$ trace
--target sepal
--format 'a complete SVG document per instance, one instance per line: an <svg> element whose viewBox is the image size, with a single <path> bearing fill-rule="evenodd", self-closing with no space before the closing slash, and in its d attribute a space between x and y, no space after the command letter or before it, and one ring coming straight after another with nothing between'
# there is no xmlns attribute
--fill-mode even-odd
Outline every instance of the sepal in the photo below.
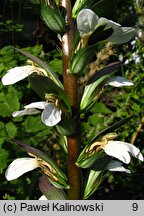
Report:
<svg viewBox="0 0 144 216"><path fill-rule="evenodd" d="M53 94L60 99L62 104L65 108L69 110L71 109L69 103L68 99L63 90L53 82L50 78L35 74L34 72L33 74L29 76L29 81L32 88L41 98L45 100L46 93L47 94Z"/></svg>
<svg viewBox="0 0 144 216"><path fill-rule="evenodd" d="M28 58L30 59L37 64L47 72L48 77L50 77L59 87L63 89L63 86L55 72L52 70L52 68L40 59L37 57L23 50L19 49L15 47L12 48L24 55Z"/></svg>

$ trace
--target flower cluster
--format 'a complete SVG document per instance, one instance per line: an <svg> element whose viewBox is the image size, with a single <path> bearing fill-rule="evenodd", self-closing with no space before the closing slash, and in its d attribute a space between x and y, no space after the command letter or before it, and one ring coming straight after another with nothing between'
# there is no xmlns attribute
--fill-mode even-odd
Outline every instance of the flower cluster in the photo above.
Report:
<svg viewBox="0 0 144 216"><path fill-rule="evenodd" d="M16 111L12 114L13 117L17 117L25 115L29 115L36 114L40 112L39 110L43 110L41 117L42 122L46 125L49 126L53 126L57 124L61 121L61 116L62 112L60 108L55 105L55 103L43 101L39 101L41 102L34 102L30 104L24 106L25 109L24 110ZM43 69L39 67L27 65L28 66L22 66L11 69L2 77L2 81L3 85L9 85L14 84L23 79L24 79L34 72L40 74L42 73L45 77L47 75L46 71Z"/></svg>

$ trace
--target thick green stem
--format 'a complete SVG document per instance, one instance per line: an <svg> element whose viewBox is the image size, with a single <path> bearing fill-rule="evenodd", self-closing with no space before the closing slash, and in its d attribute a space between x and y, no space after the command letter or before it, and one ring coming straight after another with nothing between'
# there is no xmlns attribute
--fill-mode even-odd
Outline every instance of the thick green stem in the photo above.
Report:
<svg viewBox="0 0 144 216"><path fill-rule="evenodd" d="M61 2L61 6L65 8L66 12L66 20L68 27L69 30L63 35L62 40L63 71L63 77L65 93L66 93L69 99L71 106L72 110L72 114L75 119L76 124L77 132L75 135L67 137L68 145L68 177L70 188L68 191L68 199L74 200L81 199L81 187L82 183L81 178L81 170L75 164L75 163L80 152L80 141L79 137L80 137L79 131L81 130L77 129L80 127L79 122L79 110L78 93L77 80L75 76L70 74L69 73L68 66L71 55L73 50L74 34L74 26L73 21L71 15L71 1L69 0L62 0Z"/></svg>

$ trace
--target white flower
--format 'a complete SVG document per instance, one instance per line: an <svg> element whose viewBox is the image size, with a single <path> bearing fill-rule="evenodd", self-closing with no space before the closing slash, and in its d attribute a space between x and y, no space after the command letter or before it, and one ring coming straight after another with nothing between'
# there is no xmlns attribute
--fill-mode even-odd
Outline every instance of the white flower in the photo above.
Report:
<svg viewBox="0 0 144 216"><path fill-rule="evenodd" d="M127 59L124 63L125 65L129 64L131 60Z"/></svg>
<svg viewBox="0 0 144 216"><path fill-rule="evenodd" d="M136 42L136 40L132 40L134 41L131 41L131 45L134 46L135 46Z"/></svg>
<svg viewBox="0 0 144 216"><path fill-rule="evenodd" d="M45 197L47 196L42 195L39 199L40 200L49 200Z"/></svg>
<svg viewBox="0 0 144 216"><path fill-rule="evenodd" d="M49 126L53 126L57 124L61 121L61 117L62 111L52 103L49 103L42 101L38 102L35 102L28 105L24 106L25 109L20 111L16 111L12 114L14 118L15 117L26 115L29 115L34 114L39 112L40 111L36 109L42 109L43 111L41 117L42 122L46 125Z"/></svg>
<svg viewBox="0 0 144 216"><path fill-rule="evenodd" d="M123 77L119 76L116 76L108 78L105 85L109 85L115 87L130 86L135 85L131 82L133 81L127 80Z"/></svg>
<svg viewBox="0 0 144 216"><path fill-rule="evenodd" d="M140 59L136 53L133 53L132 56L133 60L138 64L141 62Z"/></svg>
<svg viewBox="0 0 144 216"><path fill-rule="evenodd" d="M80 11L77 17L77 26L79 33L80 31L80 36L83 37L91 34L95 29L96 25L98 22L99 18L92 10L88 9L84 9Z"/></svg>
<svg viewBox="0 0 144 216"><path fill-rule="evenodd" d="M16 179L21 176L25 173L35 169L38 167L39 167L39 165L36 159L34 158L17 158L19 159L15 159L9 166L6 171L5 176L8 181L10 181Z"/></svg>
<svg viewBox="0 0 144 216"><path fill-rule="evenodd" d="M34 72L41 73L45 74L47 77L46 71L45 73L44 69L31 65L27 65L25 66L15 67L9 70L8 71L2 78L1 80L4 86L5 85L10 85L18 82L19 81L24 79Z"/></svg>
<svg viewBox="0 0 144 216"><path fill-rule="evenodd" d="M138 31L138 36L140 39L143 35L143 33L141 29Z"/></svg>
<svg viewBox="0 0 144 216"><path fill-rule="evenodd" d="M120 141L116 141L110 140L112 141L108 141L108 143L106 145L102 146L101 147L107 155L114 157L127 164L129 164L131 159L131 155L132 156L142 161L144 161L144 159L139 149L133 145L132 144Z"/></svg>
<svg viewBox="0 0 144 216"><path fill-rule="evenodd" d="M62 111L58 108L52 103L49 103L45 108L43 112L42 111L41 119L44 124L48 126L53 126L57 124L61 121L61 117Z"/></svg>
<svg viewBox="0 0 144 216"><path fill-rule="evenodd" d="M123 55L121 53L119 56L119 61L121 61L122 63L123 59Z"/></svg>
<svg viewBox="0 0 144 216"><path fill-rule="evenodd" d="M131 174L131 171L129 169L125 169L122 165L123 164L119 161L113 160L107 165L106 169L110 171L123 172L128 173L126 174Z"/></svg>

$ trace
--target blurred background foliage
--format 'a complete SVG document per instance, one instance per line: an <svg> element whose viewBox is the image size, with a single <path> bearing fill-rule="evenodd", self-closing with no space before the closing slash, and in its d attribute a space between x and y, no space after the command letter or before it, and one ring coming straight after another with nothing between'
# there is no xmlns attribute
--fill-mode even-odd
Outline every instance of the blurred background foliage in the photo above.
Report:
<svg viewBox="0 0 144 216"><path fill-rule="evenodd" d="M117 7L113 13L108 13L107 18L110 18L124 26L134 26L137 30L137 35L133 40L126 44L117 46L110 46L107 55L103 64L105 65L111 62L117 61L121 61L123 64L117 74L125 77L133 81L135 85L132 87L127 87L120 89L109 87L100 98L92 109L84 116L82 116L82 128L84 140L83 141L85 145L87 141L95 132L96 134L108 126L124 117L134 114L137 114L132 120L117 130L119 140L133 143L140 148L144 155L144 143L143 139L144 129L143 127L144 121L144 65L144 4L142 0L117 0ZM66 158L58 142L59 138L57 134L48 127L44 126L41 122L40 115L28 116L14 118L10 115L16 110L23 109L23 106L35 101L39 101L39 97L31 90L27 78L17 84L11 86L5 87L0 83L0 199L38 199L41 194L37 187L37 177L38 173L35 171L28 173L16 180L10 182L6 181L4 173L9 163L18 157L28 156L18 148L11 140L14 138L28 144L38 148L44 151L56 160L59 166L65 166ZM37 0L26 1L22 0L1 0L0 9L0 74L1 78L10 68L27 64L27 58L14 50L11 45L16 46L40 58L51 66L59 75L60 79L62 74L62 67L60 47L60 43L55 34L44 25L39 14L39 6ZM109 178L104 181L97 192L93 195L92 199L144 199L144 194L143 190L144 186L144 165L133 159L129 167L133 171L131 175L117 173L111 174Z"/></svg>

